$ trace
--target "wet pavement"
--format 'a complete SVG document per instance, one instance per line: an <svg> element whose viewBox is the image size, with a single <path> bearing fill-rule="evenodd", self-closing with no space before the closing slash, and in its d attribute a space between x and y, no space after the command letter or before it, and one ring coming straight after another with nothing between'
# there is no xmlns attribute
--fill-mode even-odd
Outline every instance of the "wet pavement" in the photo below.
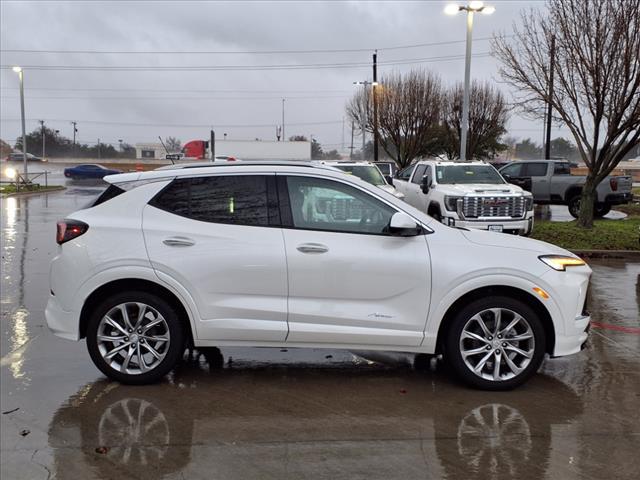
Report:
<svg viewBox="0 0 640 480"><path fill-rule="evenodd" d="M499 478L564 479L639 478L640 457L640 264L621 261L590 261L594 272L590 300L594 324L587 348L577 356L545 361L539 374L517 391L496 393L471 390L454 382L437 362L422 372L411 369L409 356L393 355L376 363L345 351L280 349L223 349L220 357L215 351L195 352L161 384L142 387L123 386L106 380L90 361L84 342L76 343L56 338L45 327L44 312L48 291L48 262L55 253L55 221L85 204L102 190L100 185L70 185L67 191L43 195L2 199L2 271L0 355L0 475L2 479L76 478L330 479Z"/></svg>

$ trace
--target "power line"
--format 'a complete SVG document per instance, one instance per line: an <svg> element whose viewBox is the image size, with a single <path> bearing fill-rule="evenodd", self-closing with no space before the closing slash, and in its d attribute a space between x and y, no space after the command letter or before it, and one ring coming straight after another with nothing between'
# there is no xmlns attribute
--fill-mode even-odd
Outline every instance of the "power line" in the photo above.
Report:
<svg viewBox="0 0 640 480"><path fill-rule="evenodd" d="M209 128L213 125L217 128L270 128L277 124L277 122L262 124L222 124L215 122L211 122L200 124L174 124L152 123L143 123L116 121L82 120L77 120L77 123L89 124L125 126L144 127L161 127L184 128ZM325 125L342 124L342 119L338 120L328 121L288 123L287 125L298 126L308 126ZM33 119L29 118L25 121L34 121L43 120L47 122L69 122L69 119ZM0 122L19 122L20 118L0 118Z"/></svg>
<svg viewBox="0 0 640 480"><path fill-rule="evenodd" d="M0 52L11 53L32 53L55 54L89 54L93 55L100 54L135 55L154 55L158 54L167 55L205 55L250 54L254 55L265 54L314 54L325 53L329 54L342 53L347 53L370 52L376 49L379 51L388 51L417 48L458 44L465 43L465 40L453 40L449 41L433 42L377 48L326 49L276 50L242 50L186 51L172 51L148 50L144 51L116 50L49 50L27 49L0 49ZM479 37L474 39L474 42L490 40L494 37ZM512 37L513 35L504 37L507 38Z"/></svg>
<svg viewBox="0 0 640 480"><path fill-rule="evenodd" d="M183 72L190 71L194 72L209 71L244 71L295 70L318 69L333 69L361 67L370 67L370 62L354 62L356 63L301 64L242 65L224 65L212 66L194 65L152 66L139 66L71 65L22 65L23 69L30 70L87 71L178 71ZM380 66L400 65L424 63L464 59L466 55L446 55L448 56L427 57L395 60L377 63ZM491 56L491 52L483 52L472 55L477 58ZM1 69L12 69L12 65L1 65Z"/></svg>

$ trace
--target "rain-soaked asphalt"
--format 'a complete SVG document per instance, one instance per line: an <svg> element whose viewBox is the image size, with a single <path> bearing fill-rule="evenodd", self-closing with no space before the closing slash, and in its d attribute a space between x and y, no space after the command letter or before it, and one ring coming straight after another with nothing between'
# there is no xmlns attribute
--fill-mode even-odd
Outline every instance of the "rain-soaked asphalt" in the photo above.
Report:
<svg viewBox="0 0 640 480"><path fill-rule="evenodd" d="M640 469L640 264L621 261L590 261L594 272L590 305L595 324L586 350L572 357L545 361L539 374L517 391L494 393L470 390L452 381L437 363L427 372L414 371L403 357L376 364L346 352L327 350L223 349L223 358L198 354L183 363L164 383L132 388L107 381L91 363L84 344L57 339L47 330L44 319L49 261L55 252L55 221L85 204L100 191L100 186L81 185L55 194L2 199L2 274L0 359L1 411L1 479L79 478L336 479L497 479L501 478L560 479L637 479Z"/></svg>

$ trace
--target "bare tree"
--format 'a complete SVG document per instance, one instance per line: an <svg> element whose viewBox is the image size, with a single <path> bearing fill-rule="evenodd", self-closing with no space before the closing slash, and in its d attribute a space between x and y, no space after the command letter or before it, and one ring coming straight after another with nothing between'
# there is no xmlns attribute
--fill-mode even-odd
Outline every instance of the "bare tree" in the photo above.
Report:
<svg viewBox="0 0 640 480"><path fill-rule="evenodd" d="M560 120L570 129L582 158L588 168L586 182L582 189L578 226L592 228L596 187L616 167L619 162L640 140L640 0L547 0L547 15L534 11L522 13L522 27L514 27L514 38L498 37L493 42L494 51L502 64L501 76L516 89L516 101L521 109L540 119L545 103L550 102ZM549 95L550 61L553 61L555 75L553 95ZM551 41L555 37L556 54L550 59Z"/></svg>
<svg viewBox="0 0 640 480"><path fill-rule="evenodd" d="M167 148L170 153L175 153L180 152L182 148L181 141L175 137L174 137L169 136L166 140L166 144Z"/></svg>
<svg viewBox="0 0 640 480"><path fill-rule="evenodd" d="M505 127L508 119L509 107L503 94L495 87L488 82L482 83L475 81L471 85L469 112L469 126L466 158L471 159L484 159L494 157L498 151L506 149L506 145L500 144L499 139L506 131ZM464 88L462 83L458 83L448 91L443 104L443 119L442 146L444 154L450 159L459 159L460 147L460 137L462 117L462 108Z"/></svg>
<svg viewBox="0 0 640 480"><path fill-rule="evenodd" d="M442 100L442 89L440 77L433 73L421 70L414 70L406 74L394 73L382 78L380 86L376 88L378 107L378 124L380 144L387 154L393 158L401 168L410 164L416 158L437 153L438 138L435 134L440 116ZM346 107L347 115L358 125L365 124L366 131L373 132L373 99L371 91L360 90L348 103Z"/></svg>

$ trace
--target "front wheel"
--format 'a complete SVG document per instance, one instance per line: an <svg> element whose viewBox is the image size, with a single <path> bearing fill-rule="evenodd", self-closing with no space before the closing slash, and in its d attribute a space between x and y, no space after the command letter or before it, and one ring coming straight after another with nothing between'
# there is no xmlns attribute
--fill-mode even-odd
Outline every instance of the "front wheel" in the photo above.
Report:
<svg viewBox="0 0 640 480"><path fill-rule="evenodd" d="M114 295L108 298L94 311L89 320L87 331L87 347L94 363L104 374L113 379L126 384L148 384L159 380L175 366L184 352L184 332L179 317L172 307L161 298L146 292L128 292Z"/></svg>
<svg viewBox="0 0 640 480"><path fill-rule="evenodd" d="M452 320L445 342L445 358L457 376L466 383L474 387L489 390L508 390L521 385L537 371L543 359L545 351L545 338L543 326L535 311L523 302L506 297L489 297L474 301L458 312Z"/></svg>

